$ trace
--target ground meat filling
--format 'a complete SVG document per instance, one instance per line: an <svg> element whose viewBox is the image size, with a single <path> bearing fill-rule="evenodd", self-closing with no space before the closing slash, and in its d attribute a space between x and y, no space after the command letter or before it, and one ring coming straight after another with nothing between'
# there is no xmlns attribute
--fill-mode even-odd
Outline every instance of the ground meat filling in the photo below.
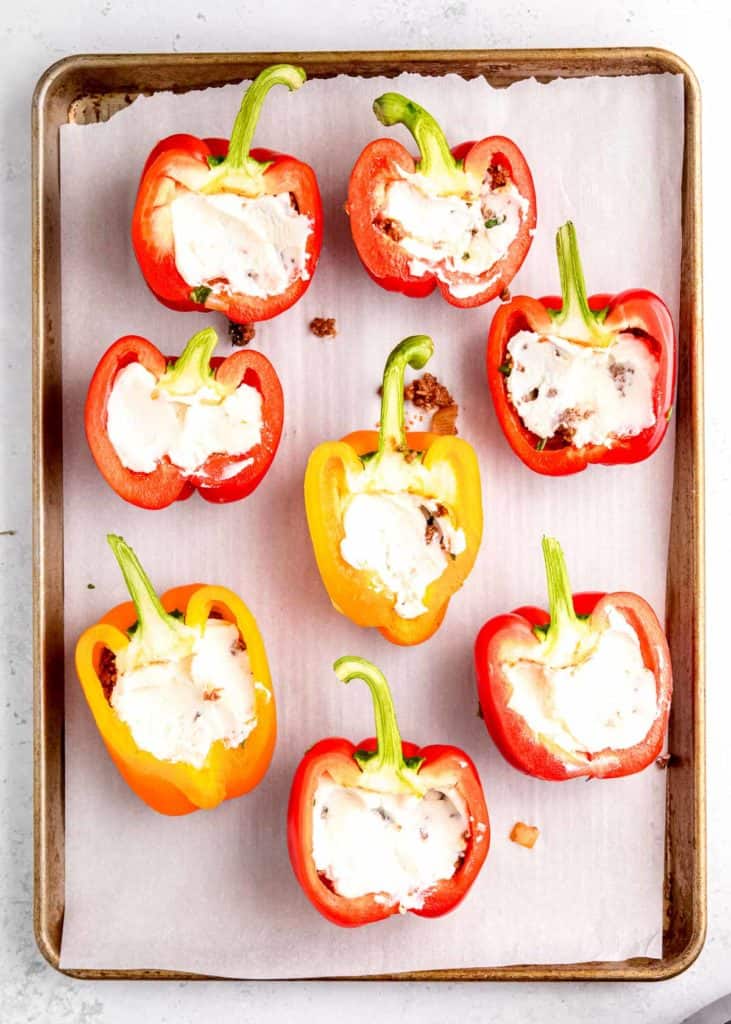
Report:
<svg viewBox="0 0 731 1024"><path fill-rule="evenodd" d="M337 335L337 327L335 318L316 317L311 320L309 327L312 334L319 338L334 337Z"/></svg>
<svg viewBox="0 0 731 1024"><path fill-rule="evenodd" d="M420 505L420 510L424 516L425 520L425 540L428 545L437 537L440 548L444 551L448 551L444 534L439 519L447 515L449 510L441 503L437 503L433 511L424 505Z"/></svg>
<svg viewBox="0 0 731 1024"><path fill-rule="evenodd" d="M117 681L117 675L116 656L111 649L104 647L101 653L98 671L98 676L105 698L110 705L113 691ZM240 635L231 647L232 653L247 650L246 643ZM213 688L204 695L204 699L214 701L220 698L220 688ZM220 620L224 618L223 614L215 609L211 609L207 618Z"/></svg>
<svg viewBox="0 0 731 1024"><path fill-rule="evenodd" d="M111 704L111 698L117 679L116 657L114 653L111 649L104 647L101 653L98 675L106 701Z"/></svg>
<svg viewBox="0 0 731 1024"><path fill-rule="evenodd" d="M505 168L496 164L488 166L487 173L490 179L490 186L492 190L505 186L509 180L508 174Z"/></svg>
<svg viewBox="0 0 731 1024"><path fill-rule="evenodd" d="M379 216L374 223L376 227L392 240L397 243L401 242L406 237L406 233L402 225L397 221L391 218Z"/></svg>

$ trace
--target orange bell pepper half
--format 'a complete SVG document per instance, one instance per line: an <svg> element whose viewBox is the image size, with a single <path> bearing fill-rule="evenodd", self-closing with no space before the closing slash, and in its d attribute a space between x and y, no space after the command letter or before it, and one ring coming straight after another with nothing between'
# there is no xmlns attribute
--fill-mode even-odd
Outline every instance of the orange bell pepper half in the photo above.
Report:
<svg viewBox="0 0 731 1024"><path fill-rule="evenodd" d="M356 431L339 441L320 444L310 456L305 477L305 500L309 529L320 574L334 607L361 627L376 627L392 643L411 646L427 640L440 626L452 595L461 587L473 567L481 540L483 523L479 466L472 446L458 437L405 431L403 399L405 366L420 370L433 354L433 343L430 337L420 335L406 338L389 354L383 377L380 431ZM422 599L426 611L413 617L405 617L396 610L396 597L374 570L353 567L341 554L341 543L345 536L344 516L354 489L379 494L407 493L422 495L426 501L440 503L452 529L464 531L464 550L449 554L442 574L428 585ZM427 531L436 529L427 507L422 506Z"/></svg>
<svg viewBox="0 0 731 1024"><path fill-rule="evenodd" d="M179 815L216 807L220 802L246 794L261 781L271 761L276 737L276 714L273 688L263 641L252 613L235 593L223 587L195 584L175 588L158 597L134 552L121 537L107 536L133 600L114 607L80 636L75 653L76 670L86 699L111 758L129 786L147 805L162 814ZM201 768L181 761L162 760L136 744L131 730L114 709L104 690L102 660L110 650L115 657L133 644L135 663L144 664L169 658L190 642L191 629L201 631L211 616L221 618L236 625L247 652L255 683L255 726L239 747L227 747L222 739L213 743Z"/></svg>

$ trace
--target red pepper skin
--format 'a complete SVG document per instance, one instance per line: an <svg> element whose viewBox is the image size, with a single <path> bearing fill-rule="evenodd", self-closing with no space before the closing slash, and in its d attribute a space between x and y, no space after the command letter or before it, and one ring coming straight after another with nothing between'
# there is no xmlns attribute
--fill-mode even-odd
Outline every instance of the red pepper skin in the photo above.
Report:
<svg viewBox="0 0 731 1024"><path fill-rule="evenodd" d="M236 387L244 382L257 388L262 396L262 432L260 444L244 455L253 461L234 475L226 479L226 469L241 459L243 455L212 454L195 475L186 476L182 470L168 461L162 461L152 473L140 473L129 470L121 462L107 434L107 403L117 374L131 362L138 362L156 377L161 377L175 357L166 357L147 339L129 334L114 342L100 360L90 383L85 406L85 431L91 452L102 476L121 498L141 508L160 509L187 498L196 490L206 500L213 503L226 503L244 498L258 486L272 463L281 437L284 411L283 392L274 367L263 354L249 349L236 351L225 359L214 357L209 361L218 382Z"/></svg>
<svg viewBox="0 0 731 1024"><path fill-rule="evenodd" d="M541 334L555 333L549 310L562 310L562 297L551 296L538 300L525 296L516 297L498 308L489 330L486 358L488 383L497 417L503 432L514 451L529 468L544 475L563 476L581 471L591 464L611 465L635 463L648 458L659 446L666 434L673 406L677 368L676 343L672 319L665 303L656 294L636 288L613 296L598 294L588 298L589 308L594 312L605 312L603 328L615 333L636 332L658 361L653 400L656 423L634 436L619 439L610 447L603 445L587 445L579 448L560 440L549 440L541 451L536 449L540 439L524 426L508 395L507 380L499 368L505 363L508 343L522 329Z"/></svg>
<svg viewBox="0 0 731 1024"><path fill-rule="evenodd" d="M503 259L484 274L485 288L475 295L460 298L452 295L447 285L431 273L416 278L409 270L410 256L401 246L374 225L382 206L384 190L390 182L399 179L396 165L410 174L418 169L414 157L404 146L392 139L379 139L367 144L351 172L348 197L348 209L353 240L363 265L375 282L385 289L417 298L428 296L437 287L446 301L455 307L470 308L482 305L499 295L510 283L520 268L530 247L536 223L536 199L533 181L526 159L514 142L502 136L490 136L479 141L462 143L450 150L455 160L464 162L464 169L483 178L489 166L494 165L506 169L518 190L529 204L519 230ZM474 274L453 276L453 283L474 283Z"/></svg>
<svg viewBox="0 0 731 1024"><path fill-rule="evenodd" d="M297 279L282 293L264 298L236 294L226 295L211 292L202 304L191 300L191 288L177 272L169 204L180 186L195 191L207 179L209 172L208 157L226 157L230 143L225 139L202 139L186 134L175 134L158 142L151 152L143 169L132 220L132 244L145 281L152 292L165 306L180 311L215 310L237 323L249 323L267 320L290 308L306 291L314 273L322 245L323 220L321 199L315 173L308 165L290 156L261 148L251 150L250 157L261 163L272 162L263 175L264 194L291 192L295 198L299 212L311 217L312 229L306 244L308 279Z"/></svg>
<svg viewBox="0 0 731 1024"><path fill-rule="evenodd" d="M593 754L586 753L574 760L565 759L558 750L549 749L528 726L523 717L508 707L510 689L500 667L500 652L508 640L539 644L532 627L549 625L550 616L545 610L530 606L493 618L482 627L475 643L475 661L479 702L488 732L503 756L512 766L530 776L549 781L561 781L582 776L594 778L613 778L626 776L643 770L661 754L667 726L672 692L672 672L668 645L661 626L652 608L638 595L626 592L605 593L589 592L572 595L576 615L590 617L591 623L601 629L610 608L614 608L626 618L638 635L644 662L656 678L658 714L645 740L630 748L615 750L610 748Z"/></svg>
<svg viewBox="0 0 731 1024"><path fill-rule="evenodd" d="M360 770L353 757L357 750L373 751L378 747L375 737L365 740L356 746L343 738L329 738L316 743L306 754L298 766L291 789L288 811L288 849L293 870L305 893L317 910L331 922L343 927L355 927L381 920L398 913L398 904L389 905L377 901L373 893L354 899L347 899L337 894L317 872L312 857L312 810L314 795L319 780L325 772L340 784L357 786ZM477 770L467 754L454 746L434 745L419 749L414 743L402 742L404 758L423 757L425 761L419 770L419 778L438 789L443 777L455 778L474 822L484 824L485 831L472 828L464 858L452 878L440 882L426 895L423 906L410 912L423 917L436 917L453 910L465 896L480 871L489 849L490 835L488 813Z"/></svg>

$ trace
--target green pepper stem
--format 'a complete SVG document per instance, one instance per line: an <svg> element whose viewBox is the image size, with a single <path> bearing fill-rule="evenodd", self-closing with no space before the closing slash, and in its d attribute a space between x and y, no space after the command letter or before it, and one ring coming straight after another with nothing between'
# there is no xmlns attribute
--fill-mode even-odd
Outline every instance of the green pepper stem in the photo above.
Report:
<svg viewBox="0 0 731 1024"><path fill-rule="evenodd" d="M574 608L572 591L562 547L556 539L544 536L542 540L542 547L545 566L549 606L550 622L547 628L536 628L536 634L543 643L543 660L548 664L564 665L573 661L578 655L592 635L591 626L578 617Z"/></svg>
<svg viewBox="0 0 731 1024"><path fill-rule="evenodd" d="M214 375L210 365L210 360L218 340L215 329L208 327L191 337L180 356L168 369L159 380L159 385L173 395L190 395L202 388L214 384Z"/></svg>
<svg viewBox="0 0 731 1024"><path fill-rule="evenodd" d="M554 324L563 335L571 340L589 342L595 346L606 346L611 340L612 334L601 329L602 314L593 312L589 307L586 287L575 228L572 222L568 221L558 229L556 236L556 250L559 269L562 300L561 310L551 314Z"/></svg>
<svg viewBox="0 0 731 1024"><path fill-rule="evenodd" d="M578 621L573 605L573 597L564 555L560 543L554 538L543 536L542 541L542 548L545 566L551 626L558 628L567 623L574 623Z"/></svg>
<svg viewBox="0 0 731 1024"><path fill-rule="evenodd" d="M277 64L264 69L250 85L244 96L232 130L228 154L224 162L229 169L241 169L256 171L260 168L259 163L249 156L249 152L264 100L271 88L279 84L287 86L290 91L298 89L307 80L304 69L286 64Z"/></svg>
<svg viewBox="0 0 731 1024"><path fill-rule="evenodd" d="M378 452L374 459L379 462L386 451L407 452L407 446L404 419L404 377L407 364L415 369L421 369L432 356L434 348L432 339L425 335L409 336L399 343L391 352L385 364L382 383L381 416L380 420Z"/></svg>
<svg viewBox="0 0 731 1024"><path fill-rule="evenodd" d="M137 660L154 660L162 658L173 649L178 648L186 636L187 627L174 617L167 613L134 551L121 536L108 534L107 538L121 571L138 616L138 628L130 645L134 644L140 655Z"/></svg>
<svg viewBox="0 0 731 1024"><path fill-rule="evenodd" d="M379 97L374 101L373 108L375 115L382 124L389 126L400 123L409 130L417 144L420 153L419 172L438 181L441 189L445 191L457 191L461 193L465 191L465 180L461 165L453 156L443 130L433 116L415 102L395 92L389 92Z"/></svg>
<svg viewBox="0 0 731 1024"><path fill-rule="evenodd" d="M376 729L377 749L374 755L356 758L371 789L395 792L409 792L421 796L426 791L418 777L419 762L415 767L412 760L408 765L403 755L401 738L391 693L384 675L375 665L365 659L354 656L342 656L333 665L336 676L345 684L357 677L366 683L372 695Z"/></svg>

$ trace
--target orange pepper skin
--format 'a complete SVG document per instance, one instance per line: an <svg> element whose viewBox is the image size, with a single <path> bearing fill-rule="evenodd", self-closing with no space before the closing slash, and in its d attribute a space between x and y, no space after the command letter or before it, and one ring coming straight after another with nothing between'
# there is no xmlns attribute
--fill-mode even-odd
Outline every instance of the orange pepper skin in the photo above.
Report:
<svg viewBox="0 0 731 1024"><path fill-rule="evenodd" d="M464 439L422 432L406 433L406 442L409 450L424 453L423 464L427 469L446 462L453 471L456 486L454 508L466 540L466 549L449 563L440 577L427 588L424 602L428 611L413 619L402 618L394 609L393 595L372 589L369 573L349 565L340 555L340 543L344 536L341 507L348 492L346 470L356 473L362 470L361 456L378 450L380 436L374 431L358 431L348 435L340 441L323 443L314 450L308 463L305 479L305 499L308 522L317 565L325 587L335 608L359 626L377 628L386 639L398 645L410 646L422 643L435 633L444 618L451 597L463 584L474 564L481 542L483 522L479 468L474 449Z"/></svg>
<svg viewBox="0 0 731 1024"><path fill-rule="evenodd" d="M227 748L222 741L214 743L203 766L199 769L184 763L161 760L136 746L129 727L121 720L104 695L98 672L102 649L106 646L116 653L129 643L126 631L138 618L133 601L117 605L81 635L76 648L76 669L86 699L106 747L119 772L136 795L155 811L173 816L214 808L223 801L243 795L255 787L266 773L273 753L276 737L276 712L274 694L264 645L254 617L238 596L226 588L194 584L168 590L160 599L166 611L180 610L184 612L186 625L201 626L215 609L226 620L236 624L247 649L254 679L262 685L255 690L257 724L240 748Z"/></svg>

